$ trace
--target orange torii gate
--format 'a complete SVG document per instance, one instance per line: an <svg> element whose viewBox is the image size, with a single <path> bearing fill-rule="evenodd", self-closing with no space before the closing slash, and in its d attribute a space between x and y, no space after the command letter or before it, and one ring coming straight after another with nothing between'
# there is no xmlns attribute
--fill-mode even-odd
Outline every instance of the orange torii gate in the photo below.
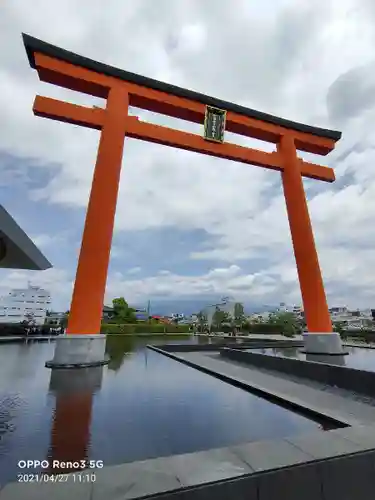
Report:
<svg viewBox="0 0 375 500"><path fill-rule="evenodd" d="M95 334L100 332L102 312L113 231L124 142L125 136L258 166L281 172L289 222L307 325L310 333L332 333L332 327L302 180L302 176L330 182L335 180L333 169L304 161L297 156L297 149L325 156L334 148L342 133L293 122L109 66L75 54L24 34L23 39L31 67L37 70L40 80L76 91L106 99L106 109L90 108L36 95L33 110L35 115L91 128L101 131L99 147L88 206L71 306L67 334ZM141 121L136 117L128 115L129 106L140 108L197 123L205 123L205 137ZM276 144L277 152L269 153L254 149L224 142L224 130Z"/></svg>

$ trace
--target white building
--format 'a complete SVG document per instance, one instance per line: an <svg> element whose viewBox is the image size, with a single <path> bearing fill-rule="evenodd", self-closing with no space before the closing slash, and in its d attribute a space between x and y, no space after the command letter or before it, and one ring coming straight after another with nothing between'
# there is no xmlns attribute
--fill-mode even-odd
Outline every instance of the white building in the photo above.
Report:
<svg viewBox="0 0 375 500"><path fill-rule="evenodd" d="M184 319L185 319L185 315L182 313L172 313L167 317L172 320L176 320L180 321Z"/></svg>
<svg viewBox="0 0 375 500"><path fill-rule="evenodd" d="M62 320L67 316L65 312L50 312L46 318L46 324L53 326L58 326L60 325Z"/></svg>
<svg viewBox="0 0 375 500"><path fill-rule="evenodd" d="M272 313L270 312L263 312L261 313L255 313L248 316L248 318L250 321L254 321L262 323L264 322L268 322Z"/></svg>
<svg viewBox="0 0 375 500"><path fill-rule="evenodd" d="M333 324L342 324L343 327L351 330L367 328L372 328L374 324L373 321L371 309L358 310L360 309L350 311L347 307L331 307L330 310L331 319Z"/></svg>
<svg viewBox="0 0 375 500"><path fill-rule="evenodd" d="M341 306L337 307L331 307L329 310L331 314L331 315L335 315L344 314L348 313L348 308L345 306Z"/></svg>
<svg viewBox="0 0 375 500"><path fill-rule="evenodd" d="M301 316L303 313L303 307L300 305L288 305L285 303L280 303L279 307L277 309L278 312L290 312L298 316Z"/></svg>
<svg viewBox="0 0 375 500"><path fill-rule="evenodd" d="M26 289L14 289L6 296L0 299L0 323L19 323L27 319L32 315L36 325L44 325L47 310L51 308L51 297L49 292L37 286L32 286L30 283Z"/></svg>

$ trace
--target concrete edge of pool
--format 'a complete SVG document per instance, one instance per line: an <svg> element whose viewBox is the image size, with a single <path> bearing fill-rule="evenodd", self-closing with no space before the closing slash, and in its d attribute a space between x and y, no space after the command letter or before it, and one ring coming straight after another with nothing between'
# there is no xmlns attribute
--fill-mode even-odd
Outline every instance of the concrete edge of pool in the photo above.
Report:
<svg viewBox="0 0 375 500"><path fill-rule="evenodd" d="M359 500L372 499L375 485L375 425L359 425L356 416L349 418L341 411L330 411L320 405L319 397L307 403L297 398L287 397L276 389L272 390L257 383L249 383L237 377L225 375L226 382L244 388L254 394L257 389L263 392L263 397L282 406L288 406L308 416L336 422L341 428L328 431L320 430L281 439L253 442L234 446L117 465L80 473L80 477L95 472L96 482L79 481L77 474L64 475L60 483L8 483L0 492L0 500L21 499L33 500L46 498L96 500L105 498L111 500L143 498L158 498L162 500L234 499L239 498L262 500L287 498L291 500L303 498L307 500L355 499ZM154 346L147 346L153 350L224 381L223 373ZM199 351L209 351L204 345ZM241 369L252 371L249 366ZM300 386L304 391L302 379ZM183 352L180 344L178 350Z"/></svg>
<svg viewBox="0 0 375 500"><path fill-rule="evenodd" d="M312 360L303 360L280 356L271 356L266 354L255 352L250 352L251 348L247 350L226 347L220 350L220 356L239 362L256 367L296 376L301 378L301 382L305 379L324 384L328 386L336 387L368 396L375 397L375 372L368 371L362 369L336 365L320 361L316 362Z"/></svg>

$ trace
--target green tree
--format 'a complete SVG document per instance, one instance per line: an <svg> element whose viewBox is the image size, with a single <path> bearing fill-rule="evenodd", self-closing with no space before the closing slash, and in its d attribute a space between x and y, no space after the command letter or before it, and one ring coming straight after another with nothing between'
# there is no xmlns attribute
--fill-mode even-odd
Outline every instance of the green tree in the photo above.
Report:
<svg viewBox="0 0 375 500"><path fill-rule="evenodd" d="M235 303L234 310L234 315L235 325L241 329L245 321L245 317L244 308L243 304L238 302L239 303Z"/></svg>
<svg viewBox="0 0 375 500"><path fill-rule="evenodd" d="M110 360L108 365L108 369L116 371L120 369L121 366L127 357L131 358L131 353L134 351L135 347L134 337L130 335L108 335L106 343L106 354L109 356Z"/></svg>
<svg viewBox="0 0 375 500"><path fill-rule="evenodd" d="M25 320L28 326L30 327L34 327L36 326L36 322L35 315L33 312L30 312L25 314Z"/></svg>
<svg viewBox="0 0 375 500"><path fill-rule="evenodd" d="M228 312L220 310L218 306L216 306L216 309L214 313L212 322L214 323L219 330L220 328L223 323L230 322L230 318Z"/></svg>
<svg viewBox="0 0 375 500"><path fill-rule="evenodd" d="M253 323L248 320L245 320L242 324L241 326L243 331L249 333L252 331L252 325Z"/></svg>
<svg viewBox="0 0 375 500"><path fill-rule="evenodd" d="M301 327L299 322L293 313L289 312L276 312L271 314L268 323L273 325L277 325L280 329L280 334L287 336L293 336L301 331Z"/></svg>
<svg viewBox="0 0 375 500"><path fill-rule="evenodd" d="M204 326L207 320L205 313L202 311L201 311L196 314L198 321L198 330L201 332L203 332Z"/></svg>
<svg viewBox="0 0 375 500"><path fill-rule="evenodd" d="M335 322L333 325L333 329L335 333L336 331L341 336L345 335L345 323L340 321L339 322Z"/></svg>
<svg viewBox="0 0 375 500"><path fill-rule="evenodd" d="M234 316L236 320L240 320L241 321L243 320L245 315L244 312L244 308L243 304L238 302L239 303L235 303L234 310Z"/></svg>
<svg viewBox="0 0 375 500"><path fill-rule="evenodd" d="M129 307L128 303L125 301L124 297L119 297L121 298L116 298L112 300L113 305L114 321L117 323L136 323L137 321L135 313L135 309Z"/></svg>

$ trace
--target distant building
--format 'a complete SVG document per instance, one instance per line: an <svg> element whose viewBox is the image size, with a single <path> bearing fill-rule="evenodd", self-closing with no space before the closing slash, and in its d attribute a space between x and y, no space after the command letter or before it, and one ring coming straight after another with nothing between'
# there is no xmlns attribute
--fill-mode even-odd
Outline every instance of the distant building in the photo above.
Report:
<svg viewBox="0 0 375 500"><path fill-rule="evenodd" d="M169 315L168 318L172 322L174 322L183 323L185 319L185 315L182 313L173 313Z"/></svg>
<svg viewBox="0 0 375 500"><path fill-rule="evenodd" d="M374 327L374 321L372 311L371 309L357 310L350 311L347 307L333 307L329 309L333 325L337 324L341 324L344 328L352 330L370 328Z"/></svg>
<svg viewBox="0 0 375 500"><path fill-rule="evenodd" d="M297 319L302 320L304 319L304 314L303 307L299 305L295 305L289 306L282 302L277 309L277 312L286 313L292 313Z"/></svg>
<svg viewBox="0 0 375 500"><path fill-rule="evenodd" d="M157 315L152 315L151 318L152 319L157 322L164 324L170 324L171 322L170 318L165 316Z"/></svg>
<svg viewBox="0 0 375 500"><path fill-rule="evenodd" d="M330 313L334 315L337 314L344 314L348 312L348 308L345 306L342 306L338 307L331 307L329 310Z"/></svg>
<svg viewBox="0 0 375 500"><path fill-rule="evenodd" d="M263 312L261 313L255 313L249 316L248 319L251 321L261 322L265 322L269 321L270 317L272 313L270 312Z"/></svg>
<svg viewBox="0 0 375 500"><path fill-rule="evenodd" d="M102 314L102 319L103 321L107 321L113 318L114 314L114 310L113 307L108 306L104 305L103 307Z"/></svg>
<svg viewBox="0 0 375 500"><path fill-rule="evenodd" d="M51 308L51 297L49 292L37 286L33 286L29 283L28 288L22 289L14 289L6 296L0 300L0 323L19 323L32 317L34 320L36 325L43 325L45 322L47 310Z"/></svg>
<svg viewBox="0 0 375 500"><path fill-rule="evenodd" d="M48 312L46 317L45 319L45 323L48 325L54 326L58 326L60 325L62 320L65 318L66 314L65 312L54 312L50 311L52 312Z"/></svg>
<svg viewBox="0 0 375 500"><path fill-rule="evenodd" d="M148 318L148 313L146 309L135 309L135 315L137 320L143 321L147 321L149 317Z"/></svg>

